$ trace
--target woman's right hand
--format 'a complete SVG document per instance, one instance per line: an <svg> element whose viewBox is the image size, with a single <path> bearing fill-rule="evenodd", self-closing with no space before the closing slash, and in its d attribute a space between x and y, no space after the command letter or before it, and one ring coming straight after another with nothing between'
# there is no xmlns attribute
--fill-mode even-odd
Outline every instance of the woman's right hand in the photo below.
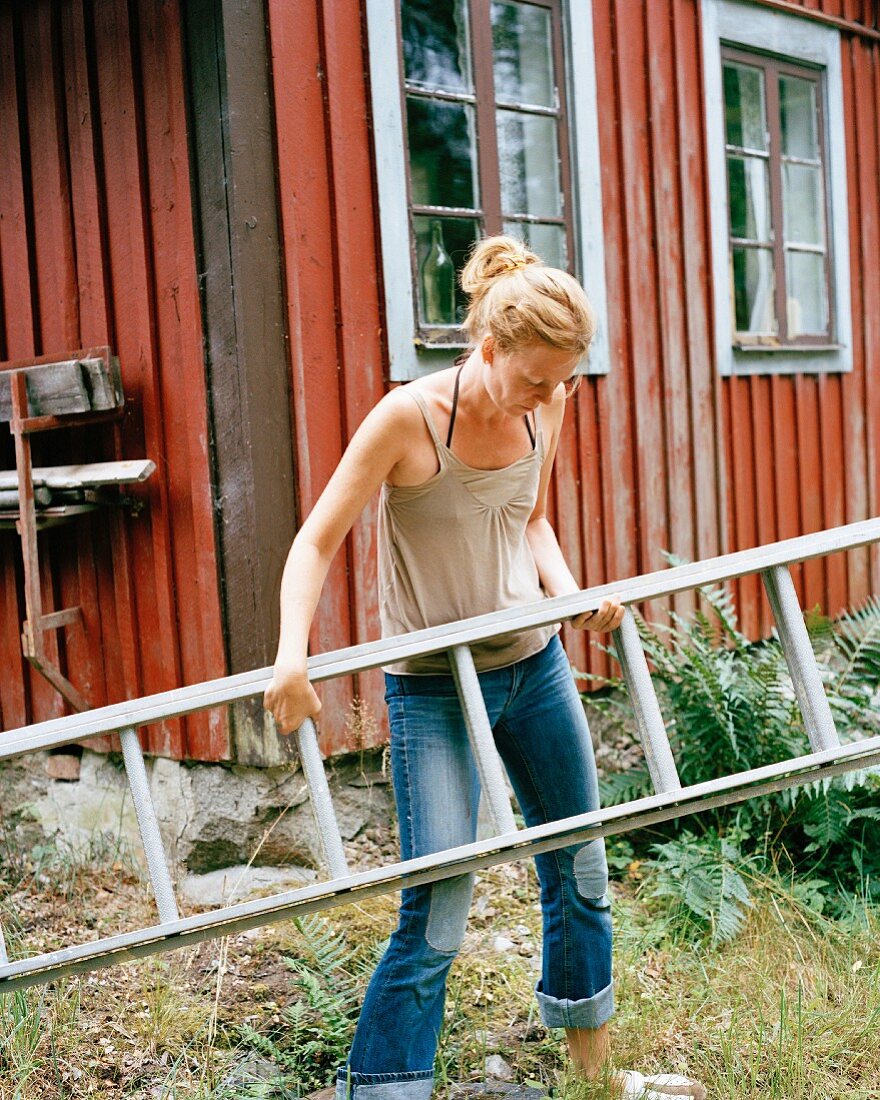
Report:
<svg viewBox="0 0 880 1100"><path fill-rule="evenodd" d="M307 671L301 667L293 667L276 664L273 670L273 676L264 695L264 707L272 713L279 733L288 735L297 730L306 718L316 718L321 709L321 703L309 680Z"/></svg>

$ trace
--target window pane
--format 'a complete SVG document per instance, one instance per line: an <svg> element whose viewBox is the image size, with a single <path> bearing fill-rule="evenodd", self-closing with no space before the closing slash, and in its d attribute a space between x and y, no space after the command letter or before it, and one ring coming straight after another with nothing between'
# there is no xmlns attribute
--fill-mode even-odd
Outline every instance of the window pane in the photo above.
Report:
<svg viewBox="0 0 880 1100"><path fill-rule="evenodd" d="M531 223L505 222L503 226L504 233L522 241L539 256L542 261L549 266L567 270L568 266L565 231L562 226Z"/></svg>
<svg viewBox="0 0 880 1100"><path fill-rule="evenodd" d="M514 2L493 2L491 8L493 37L495 90L498 97L532 105L555 106L550 15L547 9Z"/></svg>
<svg viewBox="0 0 880 1100"><path fill-rule="evenodd" d="M471 92L472 88L467 0L447 0L439 3L435 0L402 0L401 15L405 79L412 83L454 92Z"/></svg>
<svg viewBox="0 0 880 1100"><path fill-rule="evenodd" d="M560 216L563 211L559 183L559 167L556 120L550 117L500 110L496 114L502 210L504 214L531 214L535 216Z"/></svg>
<svg viewBox="0 0 880 1100"><path fill-rule="evenodd" d="M789 336L794 337L800 334L822 334L828 330L828 315L826 291L825 260L824 254L786 251L786 277L788 322Z"/></svg>
<svg viewBox="0 0 880 1100"><path fill-rule="evenodd" d="M734 248L732 251L736 332L744 333L757 333L772 334L777 331L774 306L774 283L771 251L763 249Z"/></svg>
<svg viewBox="0 0 880 1100"><path fill-rule="evenodd" d="M730 210L730 229L731 236L769 242L771 238L771 223L768 164L763 158L728 155L727 163Z"/></svg>
<svg viewBox="0 0 880 1100"><path fill-rule="evenodd" d="M472 208L476 205L474 182L476 176L473 108L465 104L407 97L407 116L412 198L415 204L438 205Z"/></svg>
<svg viewBox="0 0 880 1100"><path fill-rule="evenodd" d="M816 85L811 81L783 75L779 80L780 111L783 155L809 159L819 159L818 132L818 122L816 98Z"/></svg>
<svg viewBox="0 0 880 1100"><path fill-rule="evenodd" d="M818 245L824 245L823 192L821 170L810 166L788 163L783 163L784 209L785 241Z"/></svg>
<svg viewBox="0 0 880 1100"><path fill-rule="evenodd" d="M724 66L723 82L724 86L726 142L731 145L766 151L767 145L764 75L761 70L728 62Z"/></svg>
<svg viewBox="0 0 880 1100"><path fill-rule="evenodd" d="M437 218L415 215L413 219L416 239L418 278L417 291L421 324L456 324L464 317L466 301L458 283L457 275L465 263L468 253L478 235L479 226L477 219L451 218Z"/></svg>

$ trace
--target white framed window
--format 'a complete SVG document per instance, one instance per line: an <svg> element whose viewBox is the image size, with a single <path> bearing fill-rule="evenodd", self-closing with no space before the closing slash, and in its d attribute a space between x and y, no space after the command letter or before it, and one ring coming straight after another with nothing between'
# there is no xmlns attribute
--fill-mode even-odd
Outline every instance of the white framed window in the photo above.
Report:
<svg viewBox="0 0 880 1100"><path fill-rule="evenodd" d="M852 369L846 157L839 31L806 19L734 0L702 0L702 9L716 361L722 375L844 371Z"/></svg>
<svg viewBox="0 0 880 1100"><path fill-rule="evenodd" d="M369 51L390 379L404 381L452 364L465 342L459 326L463 302L450 281L473 239L484 232L505 232L523 237L548 263L569 268L583 282L597 316L598 331L582 371L597 375L608 371L607 317L591 0L367 0Z"/></svg>

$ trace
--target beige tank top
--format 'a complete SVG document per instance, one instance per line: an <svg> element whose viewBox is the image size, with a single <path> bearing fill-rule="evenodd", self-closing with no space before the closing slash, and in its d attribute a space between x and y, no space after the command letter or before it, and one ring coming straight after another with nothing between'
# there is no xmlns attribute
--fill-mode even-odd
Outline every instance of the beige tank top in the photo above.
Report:
<svg viewBox="0 0 880 1100"><path fill-rule="evenodd" d="M406 389L419 407L437 450L440 469L430 480L416 486L395 487L383 483L380 497L378 531L379 603L383 638L541 600L544 596L525 531L536 502L544 451L539 415L536 410L536 442L531 452L505 468L485 471L465 465L439 438L423 396L415 388ZM472 646L477 671L503 667L541 651L560 626L554 625L501 636ZM384 668L395 674L447 674L451 669L445 652L404 660Z"/></svg>

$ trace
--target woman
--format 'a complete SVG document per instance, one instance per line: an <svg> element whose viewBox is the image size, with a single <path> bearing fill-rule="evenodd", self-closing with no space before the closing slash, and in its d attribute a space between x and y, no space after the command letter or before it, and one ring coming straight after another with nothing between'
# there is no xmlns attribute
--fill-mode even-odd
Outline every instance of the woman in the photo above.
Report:
<svg viewBox="0 0 880 1100"><path fill-rule="evenodd" d="M321 708L307 675L307 641L319 594L334 554L373 493L379 490L379 591L383 637L579 591L546 515L547 491L567 398L577 387L576 369L594 334L593 315L582 288L568 273L550 268L511 237L493 237L477 243L460 279L470 302L464 325L474 346L464 363L390 391L366 417L291 547L281 585L281 642L265 700L281 732L290 732ZM347 1064L338 1072L338 1097L359 1100L427 1100L432 1090L434 1057L443 1015L446 976L463 937L474 877L467 875L403 891L399 924L370 982ZM599 807L596 772L586 719L555 626L517 632L471 647L497 744L528 827ZM479 784L446 654L404 660L385 669L393 778L404 860L475 840ZM536 857L544 924L542 975L536 990L543 1022L565 1029L572 1063L587 1078L598 1078L609 1055L607 1021L614 1009L611 973L611 930L604 842L599 839ZM574 627L613 631L624 616L618 599L605 599L598 610L576 616ZM616 1078L623 1095L646 1095L642 1076L631 1072ZM663 1086L684 1095L685 1078L671 1078Z"/></svg>

